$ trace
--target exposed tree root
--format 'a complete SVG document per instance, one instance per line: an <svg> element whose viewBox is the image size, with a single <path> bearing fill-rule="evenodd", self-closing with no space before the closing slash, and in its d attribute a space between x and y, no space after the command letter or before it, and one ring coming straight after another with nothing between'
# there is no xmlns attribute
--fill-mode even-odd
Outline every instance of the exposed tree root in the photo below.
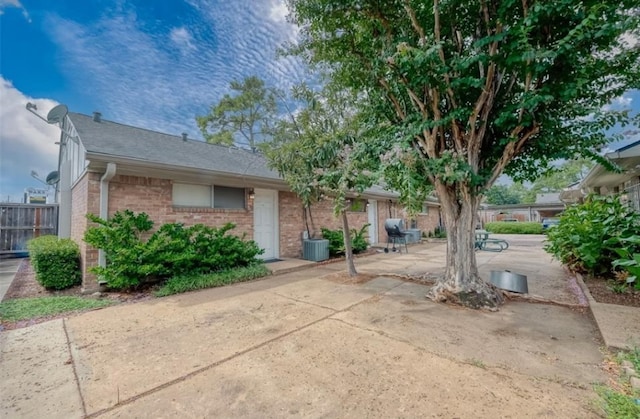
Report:
<svg viewBox="0 0 640 419"><path fill-rule="evenodd" d="M431 285L436 283L441 276L430 274L428 272L422 275L396 274L398 273L380 273L378 276L390 277L399 279L403 281L412 282L424 285Z"/></svg>
<svg viewBox="0 0 640 419"><path fill-rule="evenodd" d="M459 290L451 288L448 283L443 281L438 283L431 288L425 297L437 302L452 304L474 309L493 311L498 311L500 306L504 303L504 298L500 290L491 284L483 281L478 281L470 284L464 289Z"/></svg>
<svg viewBox="0 0 640 419"><path fill-rule="evenodd" d="M522 300L535 303L550 304L566 307L574 309L584 309L588 307L588 304L577 304L569 303L561 301L549 299L540 296L525 294L521 294L508 291L502 289L502 294L509 300L516 300L514 301Z"/></svg>

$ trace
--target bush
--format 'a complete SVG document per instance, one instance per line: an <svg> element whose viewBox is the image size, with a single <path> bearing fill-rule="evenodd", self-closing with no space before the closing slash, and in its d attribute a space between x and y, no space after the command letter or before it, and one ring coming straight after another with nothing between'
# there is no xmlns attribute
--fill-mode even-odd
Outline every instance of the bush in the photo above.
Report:
<svg viewBox="0 0 640 419"><path fill-rule="evenodd" d="M85 241L96 248L102 248L106 253L107 267L97 267L91 268L109 288L120 289L134 288L145 282L158 281L186 274L203 274L251 265L257 262L256 256L263 252L254 241L248 241L243 237L227 234L236 225L229 223L219 229L199 224L187 228L180 223L171 223L163 225L144 242L142 237L153 228L153 223L145 213L136 214L127 210L116 214L109 220L103 220L93 215L88 215L89 219L95 222L100 226L89 228L85 234Z"/></svg>
<svg viewBox="0 0 640 419"><path fill-rule="evenodd" d="M342 229L332 230L325 228L321 228L323 238L329 240L329 252L331 256L337 256L345 254L344 237ZM368 244L365 238L365 233L370 224L366 224L359 230L351 229L352 250L354 254L360 253L367 249Z"/></svg>
<svg viewBox="0 0 640 419"><path fill-rule="evenodd" d="M623 258L632 259L634 254L640 253L640 243L634 242L632 238L640 229L640 215L622 203L617 196L611 197L588 196L583 204L571 206L564 211L557 226L549 230L545 250L571 269L595 275L607 273L611 271L614 261ZM625 265L619 262L620 267Z"/></svg>
<svg viewBox="0 0 640 419"><path fill-rule="evenodd" d="M542 234L543 230L542 228L542 224L535 222L490 222L485 224L485 229L491 233L502 234Z"/></svg>
<svg viewBox="0 0 640 419"><path fill-rule="evenodd" d="M80 253L78 245L70 239L59 239L55 236L43 236L30 240L27 244L32 265L36 275L36 280L43 286L48 289L60 290L71 287L80 283L82 278L80 268Z"/></svg>

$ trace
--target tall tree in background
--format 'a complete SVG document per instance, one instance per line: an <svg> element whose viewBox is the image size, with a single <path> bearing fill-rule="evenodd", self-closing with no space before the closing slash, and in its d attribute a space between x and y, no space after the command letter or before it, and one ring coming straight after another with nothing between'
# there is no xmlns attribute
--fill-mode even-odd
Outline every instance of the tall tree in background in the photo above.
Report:
<svg viewBox="0 0 640 419"><path fill-rule="evenodd" d="M571 185L581 181L585 178L589 171L594 165L593 161L585 159L576 159L565 162L557 168L555 168L548 173L536 179L529 190L523 197L523 203L535 203L537 199L537 194L560 192Z"/></svg>
<svg viewBox="0 0 640 419"><path fill-rule="evenodd" d="M277 106L274 92L266 86L263 80L255 76L250 76L241 81L233 80L230 84L230 88L235 94L225 94L219 102L211 107L210 111L207 115L195 117L197 124L207 142L216 144L231 145L235 144L242 147L248 147L252 150L256 149L257 145L269 137L271 124L276 116Z"/></svg>
<svg viewBox="0 0 640 419"><path fill-rule="evenodd" d="M369 138L372 147L378 147L388 161L398 161L410 155L424 163L417 166L425 171L423 182L433 184L442 207L448 242L445 276L428 292L433 300L457 302L470 307L497 308L503 300L501 293L479 277L474 249L475 216L483 194L504 171L517 181L536 178L552 160L584 155L595 157L595 151L607 142L603 129L628 121L629 114L604 107L628 89L638 87L640 74L640 48L629 45L640 35L638 0L561 0L553 1L529 0L287 0L291 20L301 27L300 43L290 46L290 52L298 54L312 64L331 69L334 82L355 90L368 100L369 111L378 117L379 136Z"/></svg>
<svg viewBox="0 0 640 419"><path fill-rule="evenodd" d="M522 201L522 197L520 193L511 186L515 185L515 184L507 186L508 185L494 185L487 190L485 195L487 203L493 205L507 205L520 204Z"/></svg>

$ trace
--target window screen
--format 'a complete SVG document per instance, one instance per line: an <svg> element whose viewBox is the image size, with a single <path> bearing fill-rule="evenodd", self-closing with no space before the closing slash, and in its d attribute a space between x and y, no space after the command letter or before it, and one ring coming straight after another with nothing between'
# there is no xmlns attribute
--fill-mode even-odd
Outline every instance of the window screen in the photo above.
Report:
<svg viewBox="0 0 640 419"><path fill-rule="evenodd" d="M198 207L211 207L211 186L205 185L184 184L180 183L173 183L173 205L179 206Z"/></svg>
<svg viewBox="0 0 640 419"><path fill-rule="evenodd" d="M214 186L214 208L233 209L245 209L245 189L243 188L226 187L220 186Z"/></svg>

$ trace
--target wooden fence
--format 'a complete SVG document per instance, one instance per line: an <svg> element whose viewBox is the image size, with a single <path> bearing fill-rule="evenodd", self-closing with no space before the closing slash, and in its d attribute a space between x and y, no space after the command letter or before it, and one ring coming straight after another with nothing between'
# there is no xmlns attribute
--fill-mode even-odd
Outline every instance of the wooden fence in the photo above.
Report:
<svg viewBox="0 0 640 419"><path fill-rule="evenodd" d="M5 203L0 205L0 254L4 255L9 254L24 253L27 251L26 246L27 241L35 237L46 235L57 235L58 213L58 204L17 204Z"/></svg>

